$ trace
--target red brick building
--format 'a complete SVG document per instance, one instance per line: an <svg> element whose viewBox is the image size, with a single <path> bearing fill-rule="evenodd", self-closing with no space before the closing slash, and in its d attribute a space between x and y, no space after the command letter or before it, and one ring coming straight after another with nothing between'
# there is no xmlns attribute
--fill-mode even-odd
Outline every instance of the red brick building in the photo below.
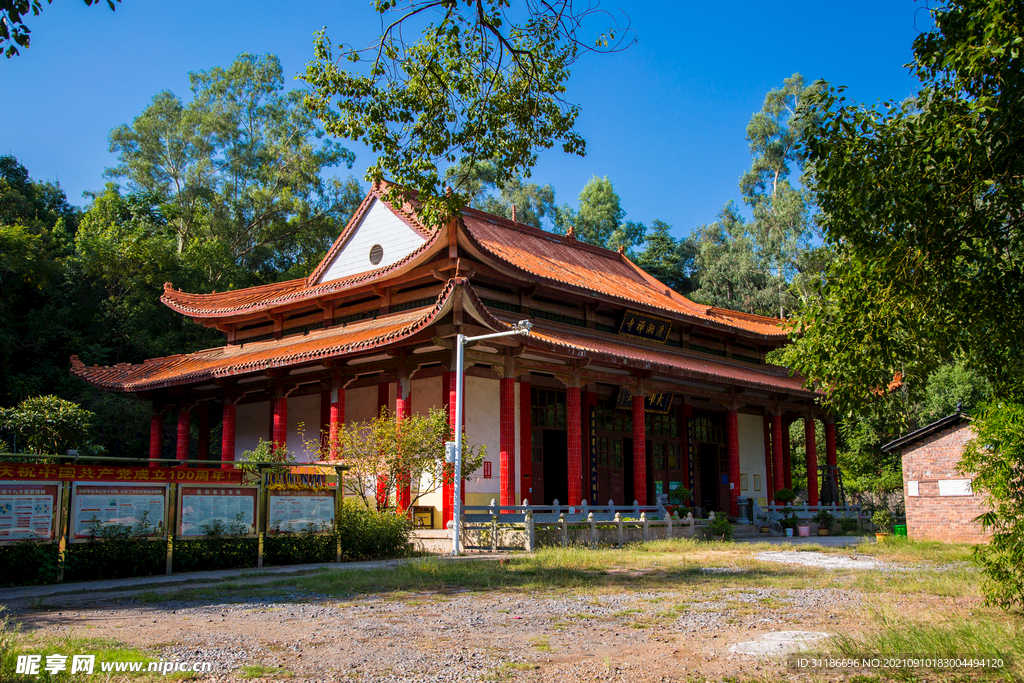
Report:
<svg viewBox="0 0 1024 683"><path fill-rule="evenodd" d="M966 443L974 437L969 417L958 412L922 428L884 446L883 451L901 453L908 535L911 539L951 542L985 543L989 537L974 519L986 511L983 496L971 490L971 475L961 473L957 470Z"/></svg>
<svg viewBox="0 0 1024 683"><path fill-rule="evenodd" d="M306 278L223 293L193 294L166 287L161 301L197 323L224 332L224 346L130 365L87 367L73 358L72 373L91 384L153 402L151 457L171 456L160 451L164 420L177 421L176 456L234 460L262 438L286 445L302 461L315 456L302 451L296 428L329 433L337 423L372 419L384 405L398 416L454 404L453 337L508 330L518 319L532 320L532 334L491 340L466 351L466 432L471 443L487 445L487 463L464 487L468 504L579 502L649 503L679 485L691 489L697 506L736 513L740 496L767 501L791 482L788 424L803 419L810 443L806 453L808 472L818 472L814 420L825 421L827 464L835 466L835 424L815 406L817 394L785 368L767 364L764 354L786 343L786 330L779 320L698 304L676 293L632 263L626 256L472 209L432 230L418 220L415 202L394 206L373 187L318 267ZM420 501L437 509L436 526L450 520L452 488ZM398 508L409 504L409 490L393 492ZM221 423L221 444L211 443L211 426ZM818 502L818 480L812 476L809 502Z"/></svg>

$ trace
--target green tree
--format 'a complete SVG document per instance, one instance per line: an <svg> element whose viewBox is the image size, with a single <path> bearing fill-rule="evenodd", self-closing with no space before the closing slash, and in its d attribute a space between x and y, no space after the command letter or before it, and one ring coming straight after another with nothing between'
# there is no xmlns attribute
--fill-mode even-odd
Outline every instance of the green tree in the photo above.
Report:
<svg viewBox="0 0 1024 683"><path fill-rule="evenodd" d="M992 534L991 543L976 547L975 556L982 564L986 578L983 584L987 602L1007 609L1024 607L1024 405L1016 402L998 401L984 407L971 424L977 438L968 443L961 461L961 471L973 477L972 488L975 492L985 494L988 510L979 519Z"/></svg>
<svg viewBox="0 0 1024 683"><path fill-rule="evenodd" d="M866 107L847 101L841 88L827 90L815 98L819 117L805 136L813 184L832 257L819 296L809 300L799 315L786 362L829 392L829 400L841 409L854 409L874 399L873 390L887 385L896 373L920 377L944 360L961 355L990 380L999 396L1020 395L1024 373L1024 348L1019 330L1024 329L1022 227L1024 157L1019 153L1024 129L1024 62L1020 47L1024 34L1019 3L1009 0L950 0L933 7L934 28L915 39L913 69L920 81L920 91L906 102Z"/></svg>
<svg viewBox="0 0 1024 683"><path fill-rule="evenodd" d="M93 413L74 403L52 395L28 398L20 402L16 408L0 409L0 426L16 431L31 452L39 454L63 454L69 449L86 445Z"/></svg>
<svg viewBox="0 0 1024 683"><path fill-rule="evenodd" d="M192 98L187 105L171 92L161 92L131 125L120 125L110 133L110 151L117 153L120 164L106 171L109 177L124 179L131 193L157 197L174 232L177 250L203 269L206 282L220 289L307 275L334 239L363 194L357 182L324 178L324 171L344 163L351 167L353 154L330 140L302 104L302 94L296 90L285 92L281 66L277 56L241 54L229 68L189 73Z"/></svg>
<svg viewBox="0 0 1024 683"><path fill-rule="evenodd" d="M499 188L495 162L491 161L466 162L449 168L444 176L455 190L466 196L468 205L489 213L511 219L513 206L516 210L516 221L542 229L545 220L551 220L555 210L554 200L555 192L552 186L526 182L521 176L516 176Z"/></svg>
<svg viewBox="0 0 1024 683"><path fill-rule="evenodd" d="M397 488L411 482L411 506L423 496L441 488L446 478L444 443L452 438L448 414L445 410L431 408L428 415L409 415L398 421L383 407L380 415L372 420L340 425L334 446L350 468L345 475L345 487L348 492L361 498L368 507L377 506L376 493L378 487L393 493ZM486 446L471 446L463 433L462 478L467 479L481 467L486 455ZM307 451L319 451L325 461L331 445L322 446L320 441L305 444Z"/></svg>
<svg viewBox="0 0 1024 683"><path fill-rule="evenodd" d="M695 265L698 286L691 294L692 298L700 303L765 315L772 315L775 307L775 291L769 285L769 275L759 261L756 243L749 226L733 203L729 202L721 211L716 222L698 227L695 237Z"/></svg>
<svg viewBox="0 0 1024 683"><path fill-rule="evenodd" d="M24 23L24 17L31 12L34 17L41 14L43 6L42 0L0 0L0 49L8 59L20 54L18 47L27 49L30 44L30 35L31 31ZM121 0L105 0L111 11L115 11L115 2L120 4ZM84 0L85 6L100 5L102 0ZM51 4L53 0L46 0L47 4Z"/></svg>
<svg viewBox="0 0 1024 683"><path fill-rule="evenodd" d="M579 38L594 19L612 19L611 15L590 4L582 9L569 0L516 5L506 0L466 0L462 2L375 0L374 5L382 20L382 37L363 50L344 44L336 48L323 30L317 35L314 56L303 78L311 90L306 101L330 133L362 142L381 155L367 170L367 180L377 181L389 179L418 194L424 219L432 225L455 213L468 201L463 194L442 195L440 166L494 160L496 185L503 188L519 176L528 176L539 151L560 143L565 152L583 156L586 141L573 129L579 108L563 99L570 68L584 50L616 51L632 43L630 30L622 32L614 24L593 42ZM415 24L418 40L408 43L402 36Z"/></svg>
<svg viewBox="0 0 1024 683"><path fill-rule="evenodd" d="M674 239L670 233L671 226L657 219L652 222L648 233L644 238L644 249L637 257L637 264L647 272L679 293L686 295L695 289L697 244L689 237L679 240Z"/></svg>

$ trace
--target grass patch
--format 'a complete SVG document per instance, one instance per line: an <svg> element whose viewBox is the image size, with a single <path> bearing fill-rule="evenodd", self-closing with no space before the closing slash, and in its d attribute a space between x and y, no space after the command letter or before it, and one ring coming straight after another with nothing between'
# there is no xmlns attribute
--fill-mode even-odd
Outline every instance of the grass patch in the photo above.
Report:
<svg viewBox="0 0 1024 683"><path fill-rule="evenodd" d="M293 676L293 672L279 667L273 667L257 664L242 666L237 672L240 678L245 679L275 677L285 678Z"/></svg>
<svg viewBox="0 0 1024 683"><path fill-rule="evenodd" d="M95 655L94 673L106 681L114 682L130 680L154 680L166 677L144 671L135 673L101 673L101 662L141 662L144 669L149 661L159 659L159 655L126 646L114 640L95 638L84 638L68 636L52 637L39 637L31 633L25 633L0 605L0 679L6 683L37 683L43 681L58 683L83 679L82 673L70 674L72 655ZM39 675L21 674L15 673L18 655L42 655ZM44 670L49 655L62 655L67 657L64 671L49 673Z"/></svg>
<svg viewBox="0 0 1024 683"><path fill-rule="evenodd" d="M529 642L531 646L538 650L542 652L550 652L552 648L549 641L547 637L539 637L535 638L532 638Z"/></svg>
<svg viewBox="0 0 1024 683"><path fill-rule="evenodd" d="M915 620L891 611L875 612L875 619L880 627L878 631L860 636L839 635L831 638L821 650L820 654L842 658L860 658L871 657L941 659L1001 659L1005 663L1002 669L965 669L961 672L996 680L1024 681L1024 624L1018 616L980 608L969 613L956 615L928 613L919 614ZM931 671L954 677L954 671L947 667L932 667ZM898 671L887 671L891 676Z"/></svg>

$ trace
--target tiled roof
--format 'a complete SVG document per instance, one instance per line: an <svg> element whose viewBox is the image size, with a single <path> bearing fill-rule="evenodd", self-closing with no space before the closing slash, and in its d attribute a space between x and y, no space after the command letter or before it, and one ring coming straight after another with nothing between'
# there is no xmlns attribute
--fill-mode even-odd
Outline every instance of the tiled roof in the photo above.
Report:
<svg viewBox="0 0 1024 683"><path fill-rule="evenodd" d="M314 299L341 291L388 274L411 262L433 246L439 230L429 231L415 219L415 205L409 201L400 209L380 198L387 189L387 184L381 184L371 189L327 254L309 277L225 292L208 294L189 293L174 289L170 283L165 283L161 301L173 310L193 318L211 318L266 311L285 304ZM349 238L375 200L379 200L411 228L427 238L424 244L404 258L388 266L319 284L317 280Z"/></svg>
<svg viewBox="0 0 1024 683"><path fill-rule="evenodd" d="M671 347L635 342L610 333L567 326L545 320L533 320L533 328L530 335L520 339L526 346L637 370L646 370L671 377L732 386L744 386L749 388L809 397L818 395L805 387L803 377L790 375L786 369L778 366L751 366L739 362L719 361L697 356ZM496 319L510 325L518 317L503 311L491 311Z"/></svg>
<svg viewBox="0 0 1024 683"><path fill-rule="evenodd" d="M642 270L623 255L471 209L463 211L463 221L470 236L479 247L497 259L529 275L563 287L567 286L581 292L609 296L627 305L651 310L677 318L688 318L705 325L741 329L764 337L777 338L785 337L787 330L780 326L781 320L698 304L675 292Z"/></svg>
<svg viewBox="0 0 1024 683"><path fill-rule="evenodd" d="M126 392L135 392L181 385L195 384L218 378L255 373L272 368L281 368L368 350L398 342L416 333L450 311L457 294L467 286L464 278L450 280L437 299L435 305L316 331L307 334L254 343L221 347L197 352L147 360L141 364L121 364L109 367L85 366L76 356L72 357L71 373L97 387Z"/></svg>

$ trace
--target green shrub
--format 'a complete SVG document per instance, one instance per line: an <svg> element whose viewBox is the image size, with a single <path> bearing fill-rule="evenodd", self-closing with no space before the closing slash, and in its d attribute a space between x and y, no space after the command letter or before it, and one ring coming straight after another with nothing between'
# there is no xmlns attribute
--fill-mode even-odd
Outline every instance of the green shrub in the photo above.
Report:
<svg viewBox="0 0 1024 683"><path fill-rule="evenodd" d="M400 556L405 554L412 526L409 519L387 511L379 512L366 507L359 501L350 498L344 502L337 524L344 559L355 560Z"/></svg>
<svg viewBox="0 0 1024 683"><path fill-rule="evenodd" d="M872 517L872 523L877 527L879 532L886 533L891 533L893 529L894 518L891 512L883 509L875 512Z"/></svg>
<svg viewBox="0 0 1024 683"><path fill-rule="evenodd" d="M858 528L858 520L854 518L845 517L839 520L839 526L841 530L845 533L856 531Z"/></svg>
<svg viewBox="0 0 1024 683"><path fill-rule="evenodd" d="M726 540L731 540L733 536L733 529L727 513L723 512L718 512L708 525L708 531L714 536L721 536Z"/></svg>
<svg viewBox="0 0 1024 683"><path fill-rule="evenodd" d="M813 517L813 521L820 527L830 529L835 524L836 520L835 516L830 512L826 510L821 510Z"/></svg>
<svg viewBox="0 0 1024 683"><path fill-rule="evenodd" d="M0 547L0 566L5 568L0 574L0 586L15 586L48 584L55 583L59 576L59 555L57 543L26 539L14 544Z"/></svg>

